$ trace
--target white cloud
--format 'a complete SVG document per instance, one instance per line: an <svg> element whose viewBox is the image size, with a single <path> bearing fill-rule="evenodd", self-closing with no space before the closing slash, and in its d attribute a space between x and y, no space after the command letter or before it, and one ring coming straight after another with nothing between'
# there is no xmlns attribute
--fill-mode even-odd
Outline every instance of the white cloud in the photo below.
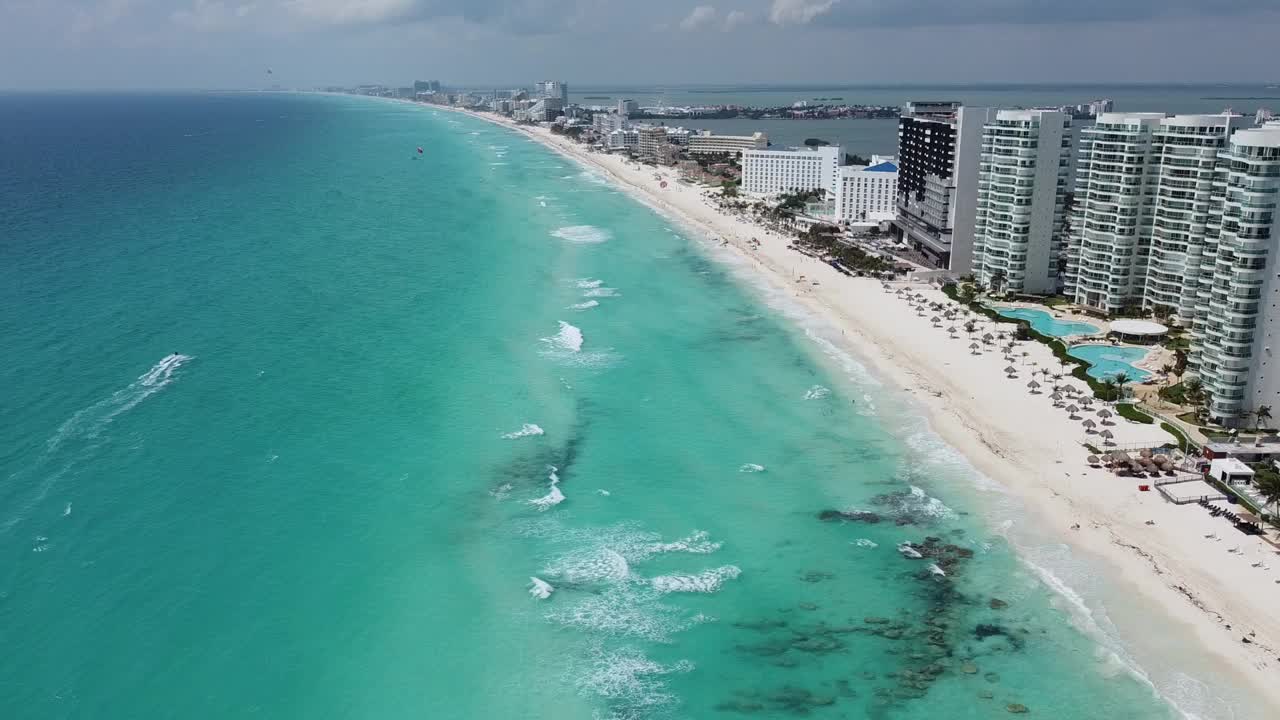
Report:
<svg viewBox="0 0 1280 720"><path fill-rule="evenodd" d="M747 22L748 18L746 13L741 10L732 10L725 15L723 26L725 31L730 31Z"/></svg>
<svg viewBox="0 0 1280 720"><path fill-rule="evenodd" d="M216 0L195 0L190 8L174 11L170 17L174 24L195 30L209 32L227 30L243 22L257 7L252 3L236 4L229 4Z"/></svg>
<svg viewBox="0 0 1280 720"><path fill-rule="evenodd" d="M706 27L715 21L717 15L717 11L713 6L705 5L701 5L694 8L679 24L679 28L684 31L694 31Z"/></svg>
<svg viewBox="0 0 1280 720"><path fill-rule="evenodd" d="M418 10L420 4L414 0L289 0L286 5L290 12L307 19L333 25L364 24L376 24L389 22L409 16Z"/></svg>
<svg viewBox="0 0 1280 720"><path fill-rule="evenodd" d="M778 25L805 25L810 23L813 19L830 11L839 0L774 0L770 12L770 21Z"/></svg>

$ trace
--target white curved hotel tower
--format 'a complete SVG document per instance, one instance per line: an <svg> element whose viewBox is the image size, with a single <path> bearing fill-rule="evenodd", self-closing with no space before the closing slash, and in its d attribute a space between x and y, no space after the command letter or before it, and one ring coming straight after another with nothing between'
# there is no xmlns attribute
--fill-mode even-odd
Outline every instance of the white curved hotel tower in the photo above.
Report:
<svg viewBox="0 0 1280 720"><path fill-rule="evenodd" d="M1277 199L1280 195L1280 122L1242 131L1242 117L1232 114L1167 116L1149 113L1103 113L1093 128L1083 131L1065 279L1066 294L1078 304L1113 314L1128 306L1165 309L1182 326L1192 328L1187 377L1200 377L1209 396L1211 420L1236 425L1260 405L1280 405L1280 373L1275 365L1280 319L1280 268L1277 264Z"/></svg>
<svg viewBox="0 0 1280 720"><path fill-rule="evenodd" d="M1002 284L1008 291L1049 294L1058 290L1058 265L1062 247L1061 233L1070 160L1070 116L1059 110L1001 110L984 127L979 175L977 215L974 235L973 271L979 281L987 285L996 277L1004 278Z"/></svg>
<svg viewBox="0 0 1280 720"><path fill-rule="evenodd" d="M1232 135L1226 150L1219 155L1212 206L1220 212L1220 229L1215 240L1206 241L1195 294L1189 374L1200 378L1211 399L1210 416L1219 421L1237 421L1260 406L1280 404L1280 353L1280 266L1277 262L1277 199L1280 195L1280 122L1273 121L1258 129L1241 130Z"/></svg>

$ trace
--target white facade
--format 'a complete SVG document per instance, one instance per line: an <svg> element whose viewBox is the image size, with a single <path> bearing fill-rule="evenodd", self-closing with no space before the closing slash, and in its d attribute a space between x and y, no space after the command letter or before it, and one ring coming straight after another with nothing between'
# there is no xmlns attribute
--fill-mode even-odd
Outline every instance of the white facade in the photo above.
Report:
<svg viewBox="0 0 1280 720"><path fill-rule="evenodd" d="M640 157L654 159L658 158L661 147L667 144L667 128L660 126L639 126L638 131L638 153Z"/></svg>
<svg viewBox="0 0 1280 720"><path fill-rule="evenodd" d="M1065 292L1078 303L1113 314L1126 306L1167 309L1183 326L1191 326L1199 294L1208 294L1204 272L1221 225L1221 193L1215 186L1219 155L1225 150L1230 135L1242 125L1240 116L1227 114L1166 116L1158 113L1103 113L1094 127L1082 133L1080 170L1077 179Z"/></svg>
<svg viewBox="0 0 1280 720"><path fill-rule="evenodd" d="M568 89L567 84L562 81L542 81L535 84L535 94L539 95L545 98L556 98L560 100L563 106L568 104Z"/></svg>
<svg viewBox="0 0 1280 720"><path fill-rule="evenodd" d="M634 151L638 150L639 144L639 132L630 129L614 130L607 134L604 140L606 147L610 150L621 150Z"/></svg>
<svg viewBox="0 0 1280 720"><path fill-rule="evenodd" d="M1069 167L1070 140L1067 133L1071 116L1059 110L999 110L993 121L984 125L973 248L973 272L981 283L990 284L993 278L1003 277L1002 285L1010 291L1043 294L1055 293L1058 287L1058 261L1061 250L1061 232Z"/></svg>
<svg viewBox="0 0 1280 720"><path fill-rule="evenodd" d="M592 119L594 129L602 134L606 134L615 130L625 129L628 125L626 116L610 113L596 113Z"/></svg>
<svg viewBox="0 0 1280 720"><path fill-rule="evenodd" d="M836 145L809 149L771 150L746 150L742 156L741 192L758 195L765 195L821 189L833 196L838 185L843 150ZM696 140L696 136L690 139L691 143Z"/></svg>
<svg viewBox="0 0 1280 720"><path fill-rule="evenodd" d="M873 156L871 166L841 166L832 209L835 219L846 222L880 221L893 219L895 213L898 177L898 169L892 158Z"/></svg>
<svg viewBox="0 0 1280 720"><path fill-rule="evenodd" d="M1081 131L1078 166L1063 291L1078 304L1113 313L1134 302L1143 292L1150 250L1149 235L1153 188L1158 179L1158 161L1155 154L1155 136L1166 116L1159 113L1102 113L1094 126Z"/></svg>
<svg viewBox="0 0 1280 720"><path fill-rule="evenodd" d="M637 102L635 100L627 99L618 99L616 113L622 116L627 117L638 112L639 107Z"/></svg>
<svg viewBox="0 0 1280 720"><path fill-rule="evenodd" d="M1219 157L1214 181L1213 217L1209 223L1222 222L1216 240L1207 239L1195 303L1188 375L1199 377L1210 399L1210 417L1219 422L1237 424L1262 405L1280 405L1280 308L1280 266L1276 242L1280 226L1276 221L1277 199L1280 192L1280 122L1269 122L1261 128L1237 131Z"/></svg>
<svg viewBox="0 0 1280 720"><path fill-rule="evenodd" d="M688 145L690 154L698 155L727 154L734 155L749 150L765 150L768 146L768 135L759 131L749 136L715 135L708 131L702 131L696 134L690 135Z"/></svg>

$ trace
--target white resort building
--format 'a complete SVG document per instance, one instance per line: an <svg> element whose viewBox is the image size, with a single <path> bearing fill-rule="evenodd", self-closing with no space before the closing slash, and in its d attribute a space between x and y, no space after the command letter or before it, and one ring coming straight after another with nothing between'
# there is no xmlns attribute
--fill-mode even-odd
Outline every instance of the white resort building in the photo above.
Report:
<svg viewBox="0 0 1280 720"><path fill-rule="evenodd" d="M701 131L688 137L688 150L691 155L717 155L721 154L738 155L748 150L766 150L769 143L767 133L757 132L749 136L717 135L713 134L709 131Z"/></svg>
<svg viewBox="0 0 1280 720"><path fill-rule="evenodd" d="M1061 110L1001 110L984 127L978 186L978 198L973 247L973 272L983 284L990 284L993 279L1009 291L1042 294L1053 294L1058 288L1058 264L1062 246L1061 233L1069 168L1070 139L1068 133L1071 117Z"/></svg>
<svg viewBox="0 0 1280 720"><path fill-rule="evenodd" d="M829 197L834 196L840 174L840 165L843 158L843 150L838 145L813 148L794 148L787 150L747 150L742 155L741 191L755 195L765 195L821 189L826 191ZM691 144L696 136L690 138Z"/></svg>
<svg viewBox="0 0 1280 720"><path fill-rule="evenodd" d="M1210 399L1210 419L1226 424L1237 424L1262 405L1280 405L1280 366L1277 355L1280 330L1280 265L1277 261L1277 199L1280 194L1280 122L1272 121L1257 129L1240 130L1233 135L1218 160L1214 182L1213 217L1208 224L1222 223L1215 239L1206 238L1195 299L1188 376L1199 377Z"/></svg>
<svg viewBox="0 0 1280 720"><path fill-rule="evenodd" d="M869 166L840 166L839 179L832 204L833 214L836 220L846 222L877 221L892 220L895 214L898 179L898 168L893 157L873 156Z"/></svg>

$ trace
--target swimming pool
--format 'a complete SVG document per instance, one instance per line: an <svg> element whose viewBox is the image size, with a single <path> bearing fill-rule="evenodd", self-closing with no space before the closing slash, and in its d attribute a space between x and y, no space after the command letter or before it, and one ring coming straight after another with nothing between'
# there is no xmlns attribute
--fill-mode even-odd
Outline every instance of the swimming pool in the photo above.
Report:
<svg viewBox="0 0 1280 720"><path fill-rule="evenodd" d="M1062 337L1074 335L1088 335L1100 333L1099 327L1087 323L1058 320L1045 311L1026 308L999 309L999 314L1005 317L1028 321L1033 329L1045 335L1056 337Z"/></svg>
<svg viewBox="0 0 1280 720"><path fill-rule="evenodd" d="M1132 365L1142 360L1149 350L1139 347L1095 344L1073 346L1068 351L1069 355L1085 361L1090 365L1086 374L1098 379L1105 379L1113 377L1118 373L1123 372L1128 376L1130 382L1143 382L1153 374Z"/></svg>

